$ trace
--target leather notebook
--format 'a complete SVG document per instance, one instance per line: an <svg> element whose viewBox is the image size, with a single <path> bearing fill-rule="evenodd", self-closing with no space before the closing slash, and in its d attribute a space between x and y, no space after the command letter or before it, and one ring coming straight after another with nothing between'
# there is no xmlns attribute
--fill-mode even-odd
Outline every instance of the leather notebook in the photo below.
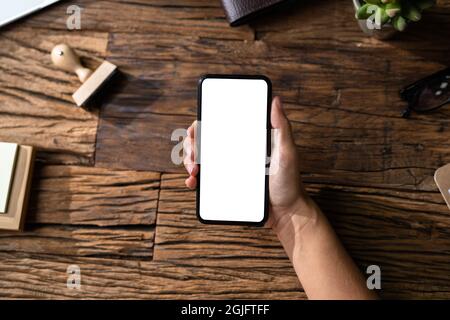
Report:
<svg viewBox="0 0 450 320"><path fill-rule="evenodd" d="M275 8L284 3L290 2L290 0L222 0L222 4L225 10L227 18L231 26L237 26L246 23L255 16Z"/></svg>

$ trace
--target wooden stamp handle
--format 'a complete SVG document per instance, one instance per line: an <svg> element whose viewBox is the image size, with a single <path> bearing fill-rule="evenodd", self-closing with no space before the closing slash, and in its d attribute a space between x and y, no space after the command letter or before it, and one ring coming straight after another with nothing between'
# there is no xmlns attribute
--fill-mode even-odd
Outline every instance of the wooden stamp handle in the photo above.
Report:
<svg viewBox="0 0 450 320"><path fill-rule="evenodd" d="M66 71L75 72L82 83L86 81L92 73L90 69L83 67L81 63L79 58L71 47L66 44L58 44L52 49L51 56L53 63L58 67Z"/></svg>

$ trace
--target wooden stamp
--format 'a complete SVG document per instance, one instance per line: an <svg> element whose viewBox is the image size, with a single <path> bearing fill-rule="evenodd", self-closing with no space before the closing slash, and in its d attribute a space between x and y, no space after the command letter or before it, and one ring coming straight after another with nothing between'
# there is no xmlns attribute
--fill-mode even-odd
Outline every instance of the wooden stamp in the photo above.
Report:
<svg viewBox="0 0 450 320"><path fill-rule="evenodd" d="M72 48L65 44L59 44L52 49L51 56L53 63L58 67L66 71L75 72L82 83L83 83L79 88L72 96L76 104L80 107L85 105L100 89L112 76L117 71L117 66L105 60L94 72L87 68L83 67L78 56L76 54Z"/></svg>

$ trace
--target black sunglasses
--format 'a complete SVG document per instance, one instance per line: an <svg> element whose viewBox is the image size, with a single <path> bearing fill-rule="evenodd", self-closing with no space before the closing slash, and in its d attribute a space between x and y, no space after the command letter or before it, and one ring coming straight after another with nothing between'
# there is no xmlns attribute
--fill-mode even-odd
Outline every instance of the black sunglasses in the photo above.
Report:
<svg viewBox="0 0 450 320"><path fill-rule="evenodd" d="M436 73L418 81L400 90L400 97L408 103L407 108L402 112L402 117L407 118L409 117L412 111L421 113L433 111L449 103L450 103L450 68L447 68Z"/></svg>

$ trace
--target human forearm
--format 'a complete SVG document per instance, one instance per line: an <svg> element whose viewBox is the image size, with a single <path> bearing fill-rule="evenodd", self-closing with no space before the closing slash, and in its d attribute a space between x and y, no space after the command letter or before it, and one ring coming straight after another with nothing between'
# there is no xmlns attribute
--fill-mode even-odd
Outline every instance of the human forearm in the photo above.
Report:
<svg viewBox="0 0 450 320"><path fill-rule="evenodd" d="M276 229L278 236L294 266L295 270L304 289L310 299L371 299L376 298L375 294L367 289L365 281L361 273L345 250L328 221L316 204L309 198L305 201L300 201L301 205L297 205L292 213L288 215L286 221Z"/></svg>

